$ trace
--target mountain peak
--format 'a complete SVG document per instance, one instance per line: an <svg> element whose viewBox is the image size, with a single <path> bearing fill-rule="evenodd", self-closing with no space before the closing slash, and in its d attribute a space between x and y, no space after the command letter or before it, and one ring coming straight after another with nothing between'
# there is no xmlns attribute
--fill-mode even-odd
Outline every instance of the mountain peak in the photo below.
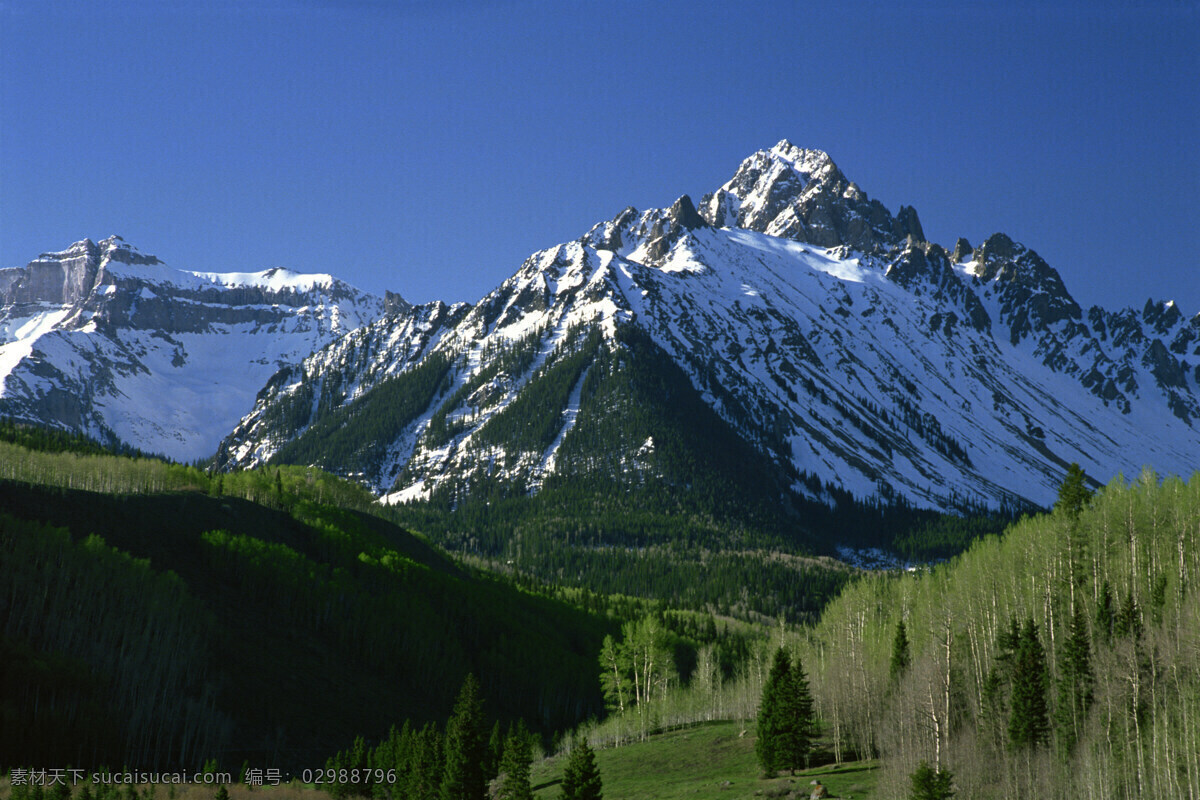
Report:
<svg viewBox="0 0 1200 800"><path fill-rule="evenodd" d="M878 201L872 200L843 174L826 152L798 147L785 138L769 150L760 150L742 162L732 179L715 192L702 198L700 213L709 224L718 227L739 227L824 247L846 246L864 253L878 253L902 246L909 235L919 241L925 237L913 209L902 209L899 221Z"/></svg>
<svg viewBox="0 0 1200 800"><path fill-rule="evenodd" d="M783 139L768 151L767 155L771 158L787 164L807 181L822 177L838 170L831 157L825 151L798 147L787 139Z"/></svg>
<svg viewBox="0 0 1200 800"><path fill-rule="evenodd" d="M693 230L704 227L708 227L708 223L698 213L693 202L689 196L684 194L668 209L668 218L673 222L689 230Z"/></svg>
<svg viewBox="0 0 1200 800"><path fill-rule="evenodd" d="M66 250L42 253L36 261L48 261L67 262L82 257L95 266L112 261L126 264L153 265L163 264L156 256L143 254L130 244L126 243L123 237L115 234L96 242L88 238L74 242Z"/></svg>
<svg viewBox="0 0 1200 800"><path fill-rule="evenodd" d="M143 254L135 247L129 244L120 236L115 234L97 243L102 255L102 259L106 261L113 261L126 264L151 265L159 265L163 263L156 256Z"/></svg>

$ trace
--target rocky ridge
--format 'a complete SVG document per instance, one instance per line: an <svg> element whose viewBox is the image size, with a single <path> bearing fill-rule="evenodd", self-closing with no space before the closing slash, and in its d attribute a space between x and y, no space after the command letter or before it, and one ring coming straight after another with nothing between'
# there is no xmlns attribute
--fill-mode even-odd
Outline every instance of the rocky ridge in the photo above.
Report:
<svg viewBox="0 0 1200 800"><path fill-rule="evenodd" d="M473 307L428 330L416 361L410 346L393 355L387 325L361 334L370 364L336 367L355 391L343 399L344 425L353 428L354 407L374 392L373 374L400 379L438 358L441 381L417 393L422 401L395 436L354 463L364 479L393 500L420 499L452 485L455 494L498 483L533 492L551 475L603 471L616 481L672 480L654 431L630 424L601 437L595 433L625 399L602 389L633 349L622 330L638 329L655 352L686 375L692 391L767 462L796 495L831 503L822 485L837 485L863 498L899 499L931 509L1050 502L1065 465L1078 460L1093 477L1132 474L1147 464L1164 471L1191 472L1200 448L1200 315L1187 319L1171 304L1148 303L1142 311L1080 310L1055 270L1032 250L997 233L976 247L960 239L951 252L926 240L916 211L903 205L895 216L844 176L827 154L782 142L745 160L730 181L695 205L686 195L666 209L626 209L576 241L535 253L513 276ZM277 426L257 440L252 427L330 369L337 346L305 366L304 380L280 380L260 395L255 410L221 448L223 463L245 467L261 462L303 431Z"/></svg>

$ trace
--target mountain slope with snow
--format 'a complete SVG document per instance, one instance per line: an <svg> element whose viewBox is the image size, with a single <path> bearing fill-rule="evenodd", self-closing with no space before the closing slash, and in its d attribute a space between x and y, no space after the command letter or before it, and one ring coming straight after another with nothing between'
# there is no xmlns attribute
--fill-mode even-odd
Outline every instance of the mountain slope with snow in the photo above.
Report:
<svg viewBox="0 0 1200 800"><path fill-rule="evenodd" d="M403 422L352 468L392 501L464 495L490 484L530 493L557 476L603 475L619 484L654 482L687 489L654 430L609 421L599 437L596 420L635 418L630 393L603 396L598 387L632 355L624 329L640 330L638 357L659 353L686 375L692 392L761 459L793 495L832 503L826 484L858 495L937 509L1050 503L1067 464L1077 461L1098 480L1150 466L1164 472L1189 473L1200 464L1200 314L1187 319L1169 302L1115 312L1079 308L1055 271L1031 250L998 233L976 248L960 238L952 252L926 241L916 212L905 206L894 216L845 177L824 152L799 149L786 141L746 159L730 181L696 205L685 196L668 209L623 212L575 241L536 253L507 281L469 310L462 310L418 347L391 348L381 328L356 367L339 361L339 380L355 390L325 405L325 415L340 410L339 434L328 430L323 452L370 416L353 410L370 396L382 375L396 381L426 365L421 391L408 392ZM225 464L252 466L280 449L253 440L253 421L294 400L304 383L322 382L322 365L310 362L303 381L270 387L221 451ZM351 470L303 445L277 457ZM276 428L272 440L304 439L304 428Z"/></svg>
<svg viewBox="0 0 1200 800"><path fill-rule="evenodd" d="M108 442L119 442L184 461L209 457L226 434L253 407L257 393L277 369L300 361L315 349L381 316L385 301L359 291L328 275L305 275L278 268L254 273L206 274L173 269L113 237L96 243L86 239L61 252L44 254L24 267L0 271L0 414L82 432Z"/></svg>

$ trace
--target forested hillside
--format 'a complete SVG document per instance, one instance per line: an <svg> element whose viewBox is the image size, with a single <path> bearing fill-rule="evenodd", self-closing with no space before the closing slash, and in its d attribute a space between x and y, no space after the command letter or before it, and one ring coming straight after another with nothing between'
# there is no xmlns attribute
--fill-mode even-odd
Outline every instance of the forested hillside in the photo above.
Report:
<svg viewBox="0 0 1200 800"><path fill-rule="evenodd" d="M494 719L523 719L543 734L572 725L602 708L594 662L601 638L617 624L462 567L370 509L372 499L354 485L312 469L287 468L209 476L199 470L154 460L119 457L81 446L34 450L7 440L0 445L0 626L4 764L99 763L195 767L212 757L233 768L248 758L284 768L314 765L356 735L381 736L398 720L442 720L466 673L476 673ZM26 445L40 441L23 433Z"/></svg>
<svg viewBox="0 0 1200 800"><path fill-rule="evenodd" d="M667 492L603 496L593 484L550 486L533 499L501 493L453 508L382 508L360 487L312 468L287 466L218 475L153 459L114 455L86 441L9 426L0 430L0 593L5 766L44 762L195 766L214 756L234 767L248 758L283 767L360 762L381 746L412 780L441 770L441 758L420 749L449 747L451 728L441 728L468 673L479 676L480 725L499 733L522 720L549 744L580 722L594 746L628 743L676 726L733 718L751 730L780 643L807 675L816 719L811 746L822 761L878 760L880 797L908 797L914 774L971 798L1200 797L1200 477L1116 479L1093 495L1082 471L1071 468L1052 512L1023 519L948 561L906 571L863 573L772 547L773 534L703 507L673 507ZM907 519L910 547L952 552L999 521L929 517L858 506L863 520ZM457 562L395 523L398 514L468 557ZM716 549L723 536L744 547ZM493 564L491 574L464 564Z"/></svg>
<svg viewBox="0 0 1200 800"><path fill-rule="evenodd" d="M851 584L798 644L830 742L840 758L881 754L887 796L904 797L920 760L952 773L959 797L984 798L1200 798L1200 610L1196 582L1200 573L1200 477L1161 480L1148 470L1130 484L1117 478L1090 500L1077 473L1067 478L1054 513L1021 521L1001 537L988 537L951 562L905 575L875 574Z"/></svg>
<svg viewBox="0 0 1200 800"><path fill-rule="evenodd" d="M763 735L760 705L769 693L771 654L781 644L807 676L817 723L807 753L813 764L867 760L880 765L879 797L926 797L1015 798L1200 798L1200 611L1195 584L1200 571L1200 477L1160 479L1149 470L1130 483L1118 477L1092 497L1081 471L1072 466L1053 512L1023 519L998 536L989 536L949 562L903 571L867 573L850 582L813 625L759 632L731 671L722 671L715 649L702 647L687 671L679 670L660 628L652 620L625 624L619 636L605 640L599 663L610 713L605 721L586 730L593 745L620 746L666 728L732 718Z"/></svg>
<svg viewBox="0 0 1200 800"><path fill-rule="evenodd" d="M978 510L965 517L912 508L901 502L866 502L811 476L794 474L757 450L702 400L685 375L645 333L630 325L617 328L618 349L602 347L594 334L564 355L511 406L485 424L467 449L472 470L442 483L427 500L397 506L399 517L448 550L553 583L581 586L602 594L622 593L741 618L812 621L854 572L831 558L835 545L888 548L914 559L944 558L959 552L979 535L1001 531L1013 513ZM578 385L579 399L573 426L555 453L555 470L544 475L536 493L523 480L490 472L491 446L499 441L526 442L525 450L543 452L557 429L540 427L548 418L557 424L573 386ZM485 370L441 408L455 410L475 388L495 376ZM439 411L427 436L444 437L447 416ZM518 348L495 364L510 370L525 350ZM333 442L344 442L365 423L338 430ZM804 500L789 488L794 481L820 500ZM514 413L543 405L554 413ZM606 450L602 443L626 443L618 450ZM408 413L398 406L394 418Z"/></svg>

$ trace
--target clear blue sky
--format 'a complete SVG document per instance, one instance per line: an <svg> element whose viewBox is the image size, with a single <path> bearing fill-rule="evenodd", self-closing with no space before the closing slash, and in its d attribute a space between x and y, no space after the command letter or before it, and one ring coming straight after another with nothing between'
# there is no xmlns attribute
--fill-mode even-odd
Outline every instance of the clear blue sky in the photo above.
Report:
<svg viewBox="0 0 1200 800"><path fill-rule="evenodd" d="M847 175L894 212L902 202L917 207L928 238L949 245L1003 231L1044 255L1083 305L1141 306L1148 296L1176 300L1188 316L1200 311L1200 11L1195 0L1079 4L936 2L921 3L547 2L385 2L381 0L154 0L94 2L0 0L0 266L21 266L40 252L115 233L178 268L240 271L275 266L334 273L369 291L392 289L413 300L478 300L537 249L575 238L626 206L663 207L685 192L697 199L728 179L743 158L782 139L828 151Z"/></svg>

